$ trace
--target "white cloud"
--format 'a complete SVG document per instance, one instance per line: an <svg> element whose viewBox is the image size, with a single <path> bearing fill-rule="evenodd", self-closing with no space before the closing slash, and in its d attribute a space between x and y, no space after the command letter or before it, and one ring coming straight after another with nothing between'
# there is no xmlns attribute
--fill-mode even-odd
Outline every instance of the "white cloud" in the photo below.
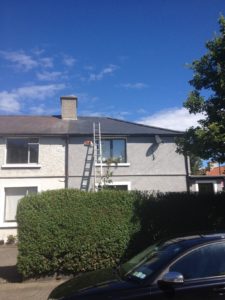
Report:
<svg viewBox="0 0 225 300"><path fill-rule="evenodd" d="M4 91L0 92L0 110L7 113L16 113L20 112L21 108L21 104L23 104L27 100L43 100L47 98L52 97L59 91L65 88L65 84L51 84L47 85L36 85L23 87L9 91Z"/></svg>
<svg viewBox="0 0 225 300"><path fill-rule="evenodd" d="M30 113L34 114L35 115L54 115L57 111L57 109L49 108L44 105L45 104L41 104L39 105L30 107L30 110L29 108Z"/></svg>
<svg viewBox="0 0 225 300"><path fill-rule="evenodd" d="M80 115L87 116L96 116L109 117L118 119L123 120L129 115L130 115L130 112L126 111L117 111L114 106L105 107L104 110L100 110L96 111L96 105L95 108L91 109L83 110L80 112Z"/></svg>
<svg viewBox="0 0 225 300"><path fill-rule="evenodd" d="M171 109L164 110L149 116L142 118L135 122L141 123L147 125L176 130L182 131L192 126L196 126L198 125L197 121L204 118L205 117L201 114L189 114L188 110L184 108L169 108Z"/></svg>
<svg viewBox="0 0 225 300"><path fill-rule="evenodd" d="M57 71L49 72L45 71L41 73L39 72L37 73L37 77L39 80L46 81L52 81L56 80L60 78L62 78L63 75L62 72L55 72Z"/></svg>
<svg viewBox="0 0 225 300"><path fill-rule="evenodd" d="M17 95L19 98L32 99L37 99L41 100L51 96L55 95L56 92L65 88L65 84L50 84L48 85L36 85L24 87L20 88L16 90Z"/></svg>
<svg viewBox="0 0 225 300"><path fill-rule="evenodd" d="M4 92L0 92L0 111L2 111L8 113L16 113L20 111L20 104L19 99L18 99L16 94L7 92L8 91L2 91Z"/></svg>
<svg viewBox="0 0 225 300"><path fill-rule="evenodd" d="M54 66L53 63L53 58L49 57L44 57L39 59L40 65L44 67L45 68L52 68Z"/></svg>
<svg viewBox="0 0 225 300"><path fill-rule="evenodd" d="M98 81L104 78L105 76L113 74L118 68L118 66L110 64L109 66L103 69L98 73L91 73L89 77L89 80L92 81Z"/></svg>
<svg viewBox="0 0 225 300"><path fill-rule="evenodd" d="M65 55L63 58L63 62L66 66L71 67L75 65L73 64L75 64L77 60L71 56Z"/></svg>
<svg viewBox="0 0 225 300"><path fill-rule="evenodd" d="M140 89L138 90L146 88L149 86L147 84L140 82L136 82L138 83L130 83L122 84L119 86L129 89Z"/></svg>
<svg viewBox="0 0 225 300"><path fill-rule="evenodd" d="M85 70L92 71L94 70L94 66L92 65L85 65L84 68Z"/></svg>
<svg viewBox="0 0 225 300"><path fill-rule="evenodd" d="M93 103L94 103L100 99L96 96L90 96L89 94L85 93L77 93L77 96L79 100L79 102L90 103L88 104Z"/></svg>
<svg viewBox="0 0 225 300"><path fill-rule="evenodd" d="M38 62L31 57L31 56L24 53L24 51L13 52L0 51L0 55L5 59L10 62L14 64L16 68L26 71L28 71L38 66Z"/></svg>
<svg viewBox="0 0 225 300"><path fill-rule="evenodd" d="M94 117L105 116L105 114L103 112L99 111L95 111L87 109L88 110L81 110L79 114L81 116L90 116Z"/></svg>
<svg viewBox="0 0 225 300"><path fill-rule="evenodd" d="M0 51L0 56L11 63L13 67L20 70L21 71L29 71L33 69L38 67L47 68L51 68L54 66L53 63L53 58L49 57L40 57L40 56L42 52L39 51L38 57L34 57L35 53L37 55L33 50L33 55L30 55L26 53L22 50L20 51Z"/></svg>
<svg viewBox="0 0 225 300"><path fill-rule="evenodd" d="M44 49L38 47L34 47L36 48L32 49L32 53L33 53L38 56L42 55L45 51Z"/></svg>
<svg viewBox="0 0 225 300"><path fill-rule="evenodd" d="M146 111L148 110L141 108L137 110L137 113L140 114L146 114L148 112Z"/></svg>

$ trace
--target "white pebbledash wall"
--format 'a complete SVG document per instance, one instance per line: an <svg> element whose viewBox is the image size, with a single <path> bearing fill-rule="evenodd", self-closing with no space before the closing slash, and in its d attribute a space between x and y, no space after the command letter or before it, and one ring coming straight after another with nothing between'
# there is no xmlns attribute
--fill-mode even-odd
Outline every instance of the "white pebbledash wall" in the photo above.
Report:
<svg viewBox="0 0 225 300"><path fill-rule="evenodd" d="M39 137L39 164L34 168L30 167L29 165L18 168L12 168L6 165L6 138L0 138L0 240L4 238L5 242L10 234L16 235L17 231L17 222L4 222L5 198L5 188L14 187L37 187L38 192L55 189L65 188L65 142L64 138L58 137Z"/></svg>
<svg viewBox="0 0 225 300"><path fill-rule="evenodd" d="M176 192L187 191L187 176L184 156L177 153L174 137L162 137L163 143L156 145L154 137L127 137L127 162L110 167L110 171L112 171L113 175L110 179L114 182L126 182L130 184L130 190L142 190L168 192ZM87 152L87 147L83 146L84 138L80 137L75 137L70 139L69 150L69 187L74 188L80 188L85 166L84 162ZM90 182L89 190L93 188L94 167L92 169L92 178ZM99 174L99 167L97 167L96 173ZM103 166L103 174L106 167L107 166Z"/></svg>

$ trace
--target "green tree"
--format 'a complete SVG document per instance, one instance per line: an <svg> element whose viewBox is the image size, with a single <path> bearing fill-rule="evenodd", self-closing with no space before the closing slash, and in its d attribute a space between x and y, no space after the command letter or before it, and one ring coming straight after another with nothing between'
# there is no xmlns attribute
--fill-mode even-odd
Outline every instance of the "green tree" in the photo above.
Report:
<svg viewBox="0 0 225 300"><path fill-rule="evenodd" d="M194 175L204 175L205 171L204 173L203 167L203 163L200 157L192 155L190 155L190 160L191 174Z"/></svg>
<svg viewBox="0 0 225 300"><path fill-rule="evenodd" d="M192 127L187 130L182 138L178 139L177 144L177 152L189 155L192 154L200 157L203 159L211 159L221 163L225 162L225 19L222 15L219 19L219 25L220 33L211 40L206 43L207 53L198 60L195 60L190 66L194 73L193 79L189 81L190 84L193 88L184 104L191 114L201 113L204 115L203 119L199 120L199 125L196 127Z"/></svg>

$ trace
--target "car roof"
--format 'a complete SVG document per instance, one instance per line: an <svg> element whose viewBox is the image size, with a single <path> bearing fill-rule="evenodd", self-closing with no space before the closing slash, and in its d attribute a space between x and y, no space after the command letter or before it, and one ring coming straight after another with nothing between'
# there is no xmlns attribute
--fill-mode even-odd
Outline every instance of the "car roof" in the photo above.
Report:
<svg viewBox="0 0 225 300"><path fill-rule="evenodd" d="M164 246L167 246L171 244L179 244L183 249L184 250L190 248L194 246L199 245L210 243L216 241L225 240L225 233L214 233L212 234L202 234L185 236L173 238L168 240L163 243Z"/></svg>

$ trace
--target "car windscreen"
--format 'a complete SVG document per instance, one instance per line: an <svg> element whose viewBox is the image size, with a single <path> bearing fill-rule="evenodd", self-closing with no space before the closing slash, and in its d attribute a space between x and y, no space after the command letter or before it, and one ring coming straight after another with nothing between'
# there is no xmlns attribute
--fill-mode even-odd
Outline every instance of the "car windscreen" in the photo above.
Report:
<svg viewBox="0 0 225 300"><path fill-rule="evenodd" d="M180 253L182 252L183 248L181 244L177 243L164 243L162 244L155 244L149 247L145 250L134 257L126 263L122 265L121 270L125 279L132 279L140 281L144 280L148 278L167 264Z"/></svg>

